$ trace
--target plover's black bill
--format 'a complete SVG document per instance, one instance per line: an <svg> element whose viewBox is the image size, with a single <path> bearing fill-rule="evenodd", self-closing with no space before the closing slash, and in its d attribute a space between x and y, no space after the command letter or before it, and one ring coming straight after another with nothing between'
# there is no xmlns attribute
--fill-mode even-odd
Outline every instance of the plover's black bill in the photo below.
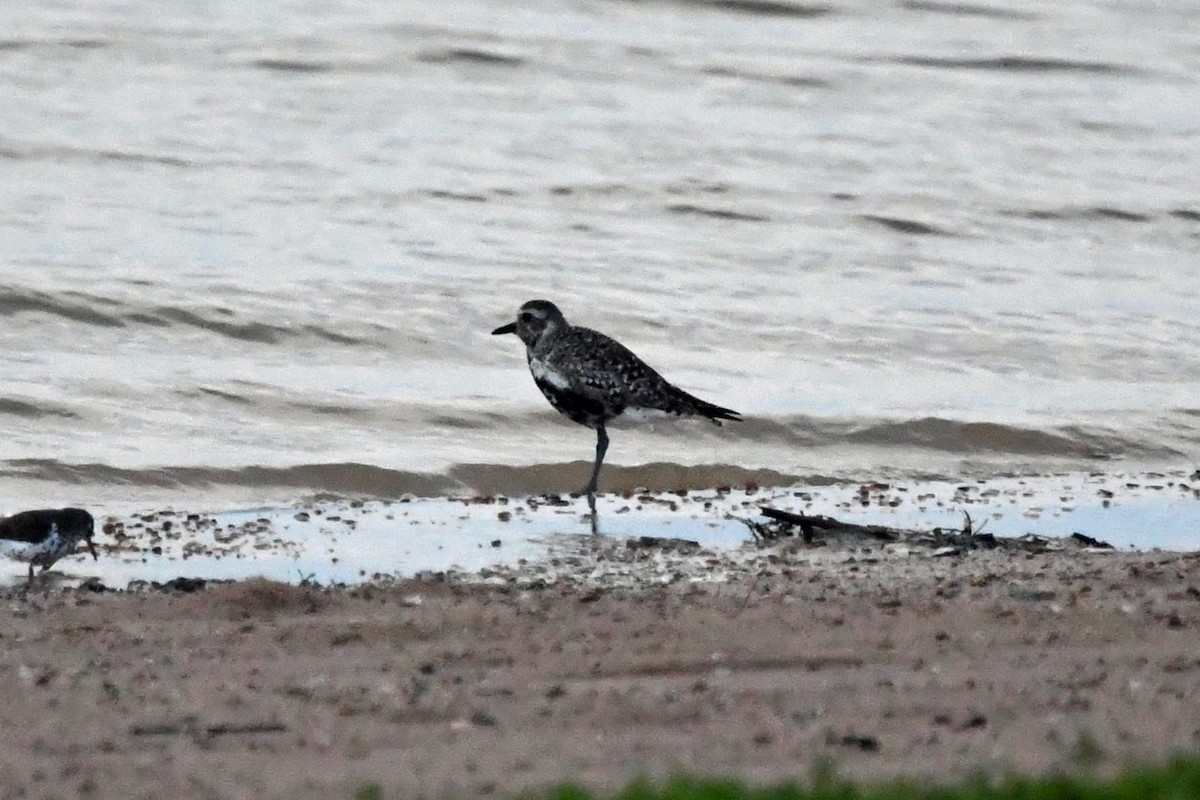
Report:
<svg viewBox="0 0 1200 800"><path fill-rule="evenodd" d="M94 560L98 560L98 553L93 542L91 538L87 538L85 541L87 547L89 551L93 556Z"/></svg>
<svg viewBox="0 0 1200 800"><path fill-rule="evenodd" d="M516 332L517 322L512 322L497 328L492 331L492 335L498 335L514 333Z"/></svg>

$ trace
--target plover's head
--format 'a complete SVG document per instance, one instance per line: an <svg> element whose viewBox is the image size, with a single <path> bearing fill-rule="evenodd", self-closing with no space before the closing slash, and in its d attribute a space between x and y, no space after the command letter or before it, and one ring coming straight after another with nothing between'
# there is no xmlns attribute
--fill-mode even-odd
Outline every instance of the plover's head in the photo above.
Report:
<svg viewBox="0 0 1200 800"><path fill-rule="evenodd" d="M532 300L523 304L519 309L516 321L500 327L492 331L492 335L515 333L528 347L532 348L547 335L552 335L568 326L559 309L551 302L544 300Z"/></svg>
<svg viewBox="0 0 1200 800"><path fill-rule="evenodd" d="M59 531L59 535L76 543L83 540L94 559L98 560L98 555L93 542L94 528L94 520L91 514L84 509L76 508L64 508L59 511L56 522Z"/></svg>

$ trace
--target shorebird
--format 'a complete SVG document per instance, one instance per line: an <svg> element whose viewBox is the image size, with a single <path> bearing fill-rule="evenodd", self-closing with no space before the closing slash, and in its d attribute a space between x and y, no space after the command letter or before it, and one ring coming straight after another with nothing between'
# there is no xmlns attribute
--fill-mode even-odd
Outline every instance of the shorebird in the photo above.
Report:
<svg viewBox="0 0 1200 800"><path fill-rule="evenodd" d="M35 566L42 566L42 575L58 560L73 551L79 541L83 540L95 560L99 558L92 540L94 532L94 521L91 514L80 508L26 510L0 520L0 553L29 564L28 580L32 582Z"/></svg>
<svg viewBox="0 0 1200 800"><path fill-rule="evenodd" d="M608 336L588 328L570 325L556 306L547 300L531 300L520 307L516 320L493 330L492 335L516 334L525 345L528 363L535 383L554 408L575 422L597 430L595 459L590 481L584 489L595 522L595 496L600 470L609 441L605 424L628 412L660 412L676 416L703 416L720 426L722 420L740 420L740 413L704 401L671 384L626 347Z"/></svg>

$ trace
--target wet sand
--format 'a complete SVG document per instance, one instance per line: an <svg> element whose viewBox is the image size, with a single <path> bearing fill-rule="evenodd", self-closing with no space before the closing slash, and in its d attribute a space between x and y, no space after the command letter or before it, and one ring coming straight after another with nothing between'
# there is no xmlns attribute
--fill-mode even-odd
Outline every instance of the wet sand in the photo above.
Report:
<svg viewBox="0 0 1200 800"><path fill-rule="evenodd" d="M95 540L102 558L95 562L82 552L61 560L55 570L78 581L95 579L116 588L179 577L240 580L258 576L289 583L350 584L409 577L426 572L471 572L545 562L559 544L591 529L585 498L563 494L499 495L378 498L308 496L273 505L174 508L162 505L124 509L91 504L101 528ZM600 533L616 539L645 536L687 539L724 554L744 550L766 507L912 531L955 530L966 525L1004 541L1030 536L1066 538L1076 534L1107 542L1117 549L1192 551L1200 547L1200 472L1175 470L1171 472L1049 475L950 481L761 486L609 492L598 497ZM24 583L26 567L0 558L0 587Z"/></svg>
<svg viewBox="0 0 1200 800"><path fill-rule="evenodd" d="M507 794L569 780L612 789L640 775L659 777L681 770L761 781L801 778L827 759L846 777L909 775L948 778L976 772L1105 769L1195 748L1200 734L1200 555L984 549L940 558L922 547L813 547L794 542L721 553L683 545L636 547L608 537L567 537L542 562L334 590L257 581L119 592L49 581L31 591L5 590L0 715L9 742L0 754L0 781L9 796L349 797L364 783L379 782L387 796Z"/></svg>

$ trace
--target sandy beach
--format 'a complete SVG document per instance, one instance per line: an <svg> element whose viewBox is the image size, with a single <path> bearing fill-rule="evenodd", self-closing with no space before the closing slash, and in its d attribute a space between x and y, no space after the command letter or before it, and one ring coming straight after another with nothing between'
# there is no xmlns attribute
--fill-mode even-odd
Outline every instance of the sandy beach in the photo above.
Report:
<svg viewBox="0 0 1200 800"><path fill-rule="evenodd" d="M869 778L1116 768L1195 749L1200 733L1200 555L1119 552L1082 548L968 550L942 557L922 546L807 546L797 541L719 553L679 543L567 537L544 562L333 590L256 580L202 585L188 582L117 592L94 582L70 588L51 579L31 590L5 589L0 718L9 739L0 756L1 796L349 798L363 784L378 783L388 796L508 795L569 780L608 790L639 776L663 777L680 770L764 781L804 778L817 765L830 762L841 775Z"/></svg>

